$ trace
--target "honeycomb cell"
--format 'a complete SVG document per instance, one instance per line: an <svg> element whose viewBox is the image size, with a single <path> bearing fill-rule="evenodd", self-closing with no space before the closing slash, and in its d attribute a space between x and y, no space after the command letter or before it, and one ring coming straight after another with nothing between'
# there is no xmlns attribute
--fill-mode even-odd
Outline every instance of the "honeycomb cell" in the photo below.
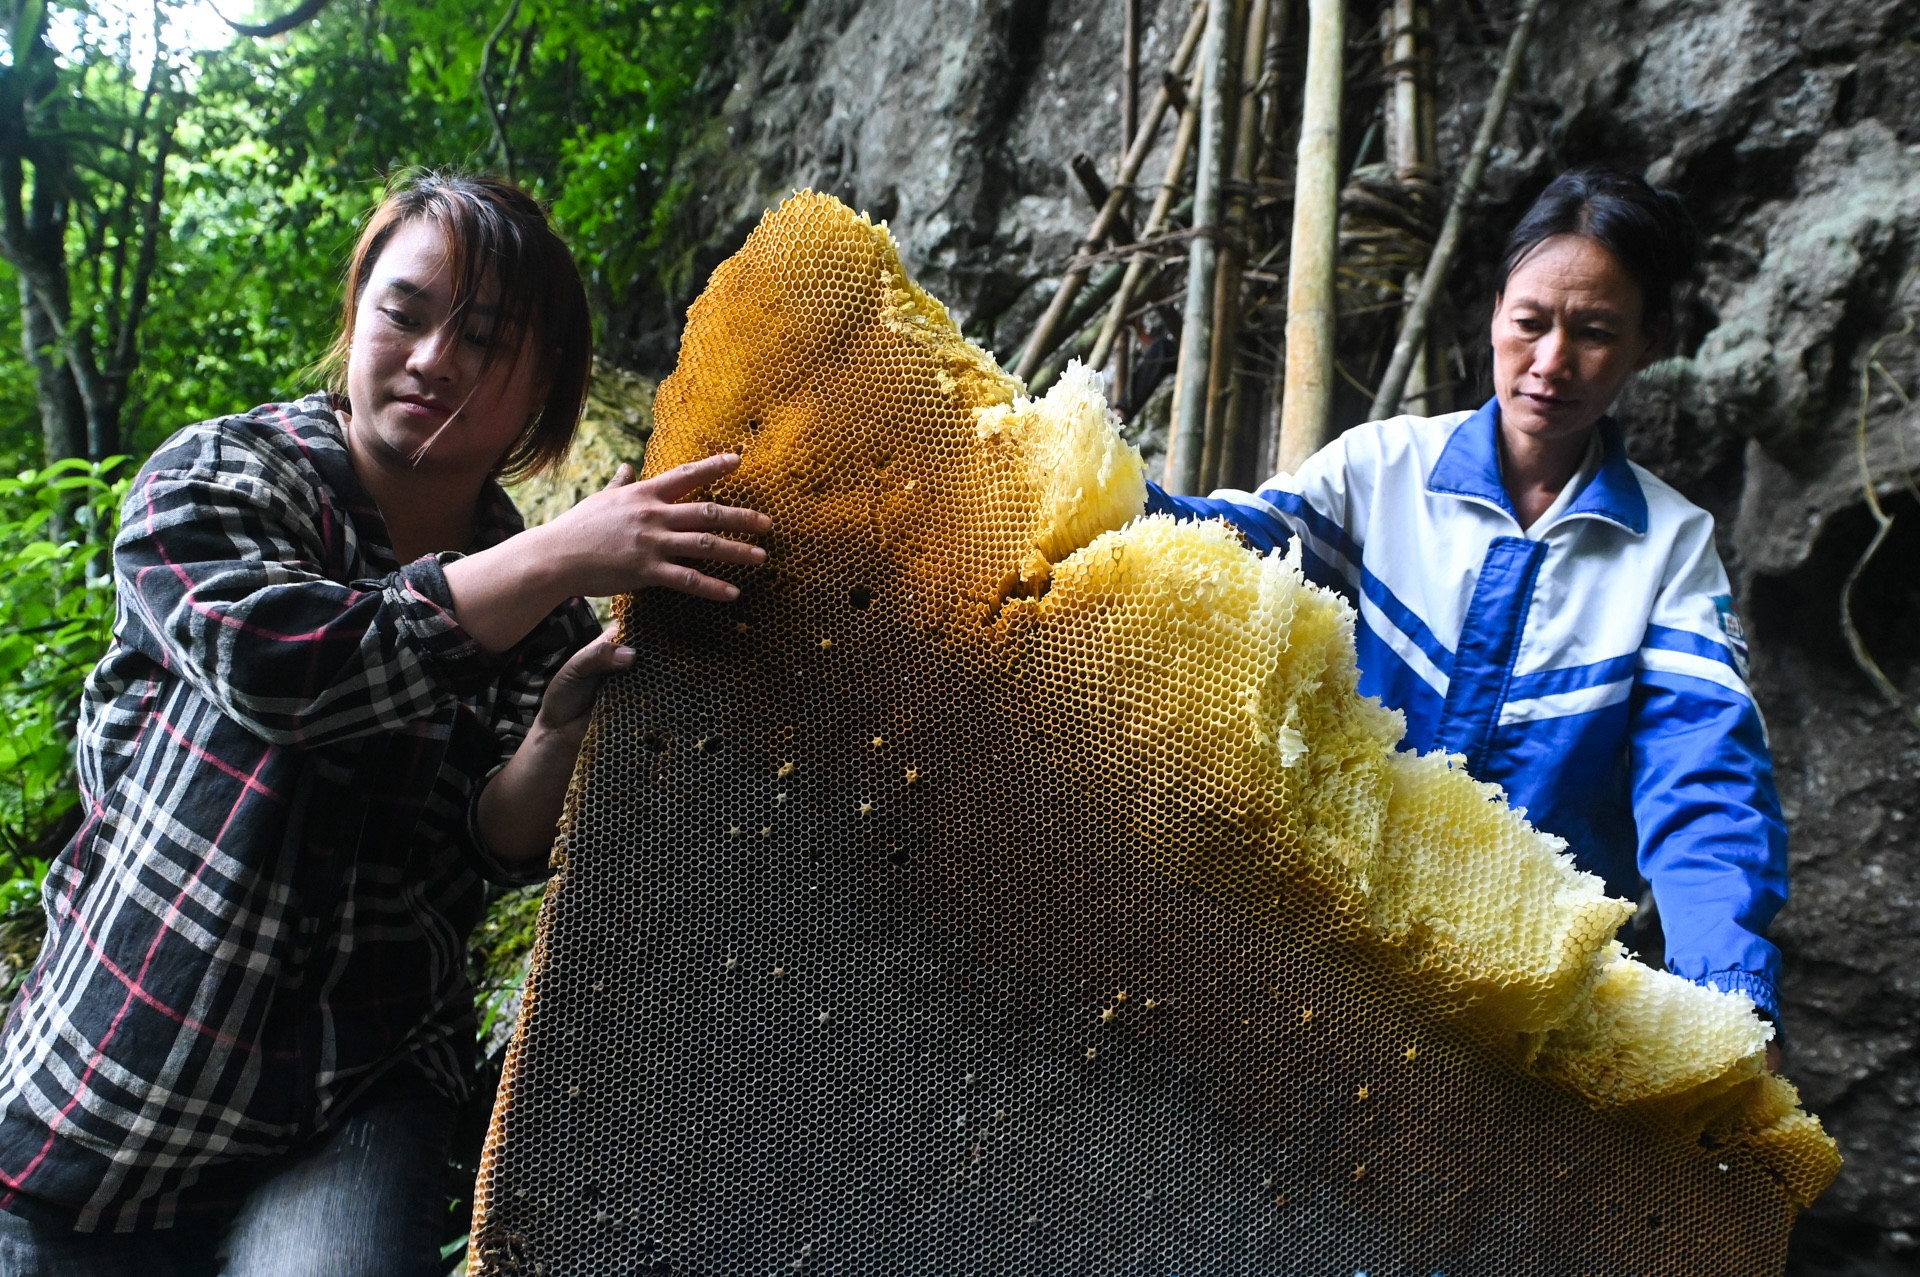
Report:
<svg viewBox="0 0 1920 1277"><path fill-rule="evenodd" d="M1143 517L1144 475L1084 369L1035 402L906 277L888 233L828 197L802 192L768 215L690 309L678 371L659 387L647 473L728 448L744 460L710 495L770 514L766 564L732 573L743 595L726 607L656 592L619 607L639 662L604 688L569 797L533 963L477 1189L472 1272L1170 1273L1756 1274L1780 1271L1793 1216L1832 1180L1838 1154L1790 1086L1761 1067L1769 1031L1746 1002L1649 970L1612 940L1629 911L1453 759L1397 753L1400 719L1356 694L1352 612L1284 555L1256 556L1226 526Z"/></svg>

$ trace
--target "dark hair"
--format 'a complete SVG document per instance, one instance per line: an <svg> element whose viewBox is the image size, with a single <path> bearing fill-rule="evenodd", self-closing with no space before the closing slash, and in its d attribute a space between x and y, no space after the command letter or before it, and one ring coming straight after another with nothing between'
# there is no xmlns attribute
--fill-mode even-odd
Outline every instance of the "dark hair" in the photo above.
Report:
<svg viewBox="0 0 1920 1277"><path fill-rule="evenodd" d="M533 335L536 383L548 387L542 408L504 453L496 472L508 480L542 472L566 456L584 404L592 361L592 327L585 290L570 251L554 231L541 204L518 186L494 177L428 169L407 169L395 174L362 229L346 271L340 328L332 347L319 365L334 393L344 397L349 346L358 306L378 257L398 230L417 219L429 218L446 234L453 285L450 321L456 323L490 276L498 282L500 307L495 340L488 346L483 369L502 356L518 360L527 335Z"/></svg>
<svg viewBox="0 0 1920 1277"><path fill-rule="evenodd" d="M1679 196L1635 176L1596 165L1573 169L1552 180L1508 236L1498 291L1503 293L1512 272L1545 240L1563 234L1585 235L1609 250L1639 285L1643 302L1643 328L1650 334L1673 315L1675 290L1690 279L1696 262L1697 231Z"/></svg>

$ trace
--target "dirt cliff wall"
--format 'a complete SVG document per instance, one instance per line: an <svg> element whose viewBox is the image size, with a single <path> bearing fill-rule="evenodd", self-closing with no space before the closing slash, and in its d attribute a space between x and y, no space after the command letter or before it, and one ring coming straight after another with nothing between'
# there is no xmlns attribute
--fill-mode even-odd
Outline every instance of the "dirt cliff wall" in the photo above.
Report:
<svg viewBox="0 0 1920 1277"><path fill-rule="evenodd" d="M1479 362L1496 243L1549 176L1571 163L1601 159L1639 169L1685 193L1707 239L1701 283L1681 320L1679 354L1642 377L1620 408L1637 457L1713 512L1753 639L1753 683L1767 716L1793 835L1794 898L1775 929L1784 950L1788 1069L1849 1156L1840 1181L1801 1224L1795 1272L1874 1274L1920 1271L1920 785L1920 730L1863 673L1840 616L1848 580L1858 642L1910 706L1920 701L1920 497L1905 465L1920 461L1920 345L1906 329L1920 297L1920 3L1906 0L1550 0L1444 314L1471 366ZM1066 163L1084 149L1111 174L1119 130L1120 0L816 0L748 22L713 77L712 116L681 167L694 192L678 226L680 291L647 293L612 326L615 357L648 373L670 368L684 304L769 206L800 185L829 191L891 222L909 266L980 342L1005 354L1024 334L1089 216ZM1476 126L1516 6L1504 0L1439 0L1436 17L1440 152L1451 174ZM1150 85L1190 11L1181 0L1143 0ZM1359 81L1348 103L1347 149L1356 149L1379 88ZM1859 563L1878 527L1863 475L1894 522L1872 560ZM1360 38L1370 29L1371 0L1358 0L1350 25ZM1486 393L1465 385L1461 405Z"/></svg>

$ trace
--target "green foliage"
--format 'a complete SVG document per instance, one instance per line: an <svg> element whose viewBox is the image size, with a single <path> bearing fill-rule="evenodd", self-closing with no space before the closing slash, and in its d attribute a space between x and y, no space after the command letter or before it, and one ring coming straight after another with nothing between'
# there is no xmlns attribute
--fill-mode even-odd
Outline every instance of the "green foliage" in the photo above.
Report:
<svg viewBox="0 0 1920 1277"><path fill-rule="evenodd" d="M0 633L0 996L9 999L29 966L44 930L38 891L53 850L48 835L59 830L78 804L71 740L83 682L110 640L114 613L113 585L99 571L117 528L120 503L129 485L124 457L97 464L75 459L0 480L0 615L8 618Z"/></svg>
<svg viewBox="0 0 1920 1277"><path fill-rule="evenodd" d="M21 319L18 307L7 303L17 296L17 282L10 268L0 260L0 474L10 474L41 464L42 442L33 379L26 371L21 352Z"/></svg>
<svg viewBox="0 0 1920 1277"><path fill-rule="evenodd" d="M84 680L110 641L115 608L112 582L102 572L129 479L114 476L126 466L124 457L96 464L74 459L0 480L0 611L8 620L0 632L0 856L24 856L44 829L58 822L79 800L72 780L71 733Z"/></svg>
<svg viewBox="0 0 1920 1277"><path fill-rule="evenodd" d="M505 1045L531 959L539 913L544 897L545 883L502 892L491 900L484 920L472 938L471 976L476 989L481 1041L485 1049L496 1050Z"/></svg>
<svg viewBox="0 0 1920 1277"><path fill-rule="evenodd" d="M14 270L40 408L46 459L100 457L119 450L155 262L164 231L166 174L180 116L188 101L182 63L168 55L159 38L165 8L156 0L144 25L116 6L18 2L0 6L0 187L0 254Z"/></svg>
<svg viewBox="0 0 1920 1277"><path fill-rule="evenodd" d="M243 41L199 56L194 108L181 119L179 157L172 168L171 241L158 278L140 384L145 419L157 430L292 393L296 374L323 354L338 318L338 280L359 223L386 173L407 165L459 166L505 172L549 202L603 312L653 277L658 237L680 192L665 181L726 15L720 4L634 0L501 0L477 16L466 0L379 4L337 0L313 23L275 42Z"/></svg>

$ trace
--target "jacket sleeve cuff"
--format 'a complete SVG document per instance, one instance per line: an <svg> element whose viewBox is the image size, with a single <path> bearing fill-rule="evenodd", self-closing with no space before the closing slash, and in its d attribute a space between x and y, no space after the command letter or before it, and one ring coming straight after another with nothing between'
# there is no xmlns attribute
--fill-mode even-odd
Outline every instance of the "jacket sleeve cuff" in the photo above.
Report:
<svg viewBox="0 0 1920 1277"><path fill-rule="evenodd" d="M443 566L463 556L452 552L422 558L402 567L398 573L387 579L384 588L400 627L436 680L459 696L476 693L495 680L503 666L503 657L487 651L458 623Z"/></svg>
<svg viewBox="0 0 1920 1277"><path fill-rule="evenodd" d="M550 857L534 857L511 865L493 852L482 831L479 816L480 799L487 786L504 766L503 762L491 769L474 789L467 805L466 830L469 844L482 877L496 885L512 888L522 887L542 882L551 877L553 870Z"/></svg>
<svg viewBox="0 0 1920 1277"><path fill-rule="evenodd" d="M1726 993L1739 992L1745 994L1753 1000L1760 1015L1771 1022L1778 1022L1778 1003L1777 994L1772 982L1765 977L1748 971L1730 969L1714 972L1695 978L1693 982Z"/></svg>
<svg viewBox="0 0 1920 1277"><path fill-rule="evenodd" d="M1187 513L1178 500L1168 493L1156 482L1149 480L1145 483L1147 491L1143 513L1148 515L1165 514L1179 516Z"/></svg>

